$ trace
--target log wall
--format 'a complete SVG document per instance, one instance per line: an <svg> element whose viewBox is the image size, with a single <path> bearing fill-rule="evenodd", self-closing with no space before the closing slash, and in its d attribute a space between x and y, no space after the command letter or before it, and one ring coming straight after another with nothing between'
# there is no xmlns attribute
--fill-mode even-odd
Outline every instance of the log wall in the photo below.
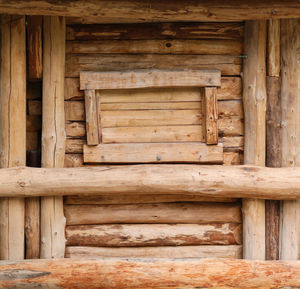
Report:
<svg viewBox="0 0 300 289"><path fill-rule="evenodd" d="M237 165L243 163L243 149L244 141L242 91L241 81L244 23L167 23L88 25L69 23L67 27L65 86L65 108L67 140L66 144L65 167L76 167L83 166L83 146L87 143L84 102L84 92L79 89L79 71L117 71L139 69L216 69L221 71L221 86L217 91L219 126L219 139L224 145L223 161L225 165ZM66 231L67 246L66 257L103 257L107 256L124 257L219 257L242 258L241 203L233 199L216 199L191 196L172 195L112 196L107 195L96 197L65 197L64 210L67 224ZM139 109L136 103L125 103L123 97L115 96L112 104L110 93L101 96L108 99L100 108L107 114L121 115L118 122L122 121L122 116L134 109ZM181 117L191 109L195 109L195 101L184 98L178 94L179 100L169 103ZM144 104L154 97L153 91L149 91L147 96L143 102ZM190 94L186 94L192 99L195 94L195 89L190 89ZM122 142L130 142L130 135L126 134ZM150 110L158 103L151 103ZM165 97L162 90L159 97ZM184 128L185 133L189 127Z"/></svg>

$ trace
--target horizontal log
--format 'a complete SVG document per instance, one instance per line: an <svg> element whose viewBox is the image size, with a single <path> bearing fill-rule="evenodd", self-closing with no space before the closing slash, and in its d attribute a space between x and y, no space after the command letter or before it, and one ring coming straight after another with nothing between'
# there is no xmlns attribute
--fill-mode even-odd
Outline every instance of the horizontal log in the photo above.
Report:
<svg viewBox="0 0 300 289"><path fill-rule="evenodd" d="M194 195L162 195L143 195L139 194L131 195L113 195L105 194L107 195L89 196L66 196L64 199L64 205L103 205L112 204L116 205L123 204L148 204L167 203L174 202L178 203L185 202L235 202L238 200L232 198L210 197L206 197Z"/></svg>
<svg viewBox="0 0 300 289"><path fill-rule="evenodd" d="M66 258L101 258L105 257L124 258L213 258L231 258L238 259L242 258L242 245L203 245L201 246L178 246L142 247L92 247L70 246L66 246Z"/></svg>
<svg viewBox="0 0 300 289"><path fill-rule="evenodd" d="M99 72L80 72L80 89L83 90L91 89L95 90L116 89L149 88L174 87L193 87L216 86L220 86L221 80L221 76L220 71L214 70L162 70L151 69L147 70L124 71L122 72L115 71Z"/></svg>
<svg viewBox="0 0 300 289"><path fill-rule="evenodd" d="M122 247L153 246L206 245L237 245L241 244L242 233L240 224L157 224L116 224L112 225L82 225L66 226L66 246L84 246L107 247Z"/></svg>
<svg viewBox="0 0 300 289"><path fill-rule="evenodd" d="M130 102L133 103L149 101L154 102L167 102L174 101L179 102L192 101L197 102L201 100L199 89L195 88L182 88L170 89L163 88L165 89L143 89L142 95L139 90L121 91L106 91L101 93L101 103L109 102L110 104L128 101L127 95L130 95ZM217 96L218 100L224 100L241 99L242 90L241 79L240 77L221 77L221 87L217 87ZM65 100L83 100L83 91L80 90L79 78L67 78L65 80Z"/></svg>
<svg viewBox="0 0 300 289"><path fill-rule="evenodd" d="M188 23L176 22L171 22L169 23L142 23L138 25L132 24L111 24L109 25L105 24L83 25L79 24L71 25L67 25L67 34L66 36L67 40L78 41L116 40L122 39L126 40L164 39L162 40L171 39L213 39L236 40L243 40L243 29L244 25L240 22L236 23L231 23L227 22L223 23L203 23L192 22ZM70 23L70 18L65 20Z"/></svg>
<svg viewBox="0 0 300 289"><path fill-rule="evenodd" d="M145 40L109 40L87 41L68 41L66 47L66 53L71 54L107 54L158 54L198 54L217 55L215 54L224 55L238 55L242 53L243 44L242 41L206 39L198 40L184 39L186 40L176 40L168 39L164 40L150 39Z"/></svg>
<svg viewBox="0 0 300 289"><path fill-rule="evenodd" d="M104 23L129 23L144 22L189 21L235 21L261 19L276 18L293 18L300 17L300 5L298 1L292 0L285 1L284 3L278 0L266 1L239 2L235 0L226 1L226 3L220 0L210 1L193 1L186 3L179 1L166 3L156 0L151 1L151 5L144 2L138 2L127 0L122 1L122 5L113 1L109 1L75 0L70 1L66 0L57 2L49 1L19 0L12 3L2 0L0 4L1 13L6 14L37 15L66 16L73 17L86 18L89 22Z"/></svg>
<svg viewBox="0 0 300 289"><path fill-rule="evenodd" d="M202 163L223 164L223 144L207 146L205 143L146 143L140 144L132 143L130 144L101 144L94 146L84 145L83 149L84 153L84 162L87 163L145 163Z"/></svg>
<svg viewBox="0 0 300 289"><path fill-rule="evenodd" d="M222 75L237 76L241 75L241 68L242 60L239 56L219 55L179 55L139 54L134 55L122 54L66 54L66 68L65 77L79 77L81 71L95 71L93 72L106 71L137 70L140 69L185 69L187 68L195 70L220 70Z"/></svg>
<svg viewBox="0 0 300 289"><path fill-rule="evenodd" d="M50 288L85 288L90 287L103 289L136 288L146 289L161 288L230 288L234 289L257 288L278 288L291 287L296 288L300 286L300 261L262 261L227 259L132 259L105 258L101 259L62 259L13 261L0 261L0 286L8 288L21 288L26 286L32 288Z"/></svg>
<svg viewBox="0 0 300 289"><path fill-rule="evenodd" d="M117 224L121 223L125 224L136 223L175 224L179 223L192 224L217 223L241 223L241 207L239 203L182 203L163 203L158 204L106 205L64 205L64 211L67 225L83 225L106 224Z"/></svg>
<svg viewBox="0 0 300 289"><path fill-rule="evenodd" d="M292 200L300 199L300 168L295 167L287 168L267 168L251 166L225 166L177 165L130 165L126 166L109 166L77 168L37 168L21 167L4 169L0 170L0 193L0 197L17 197L63 195L74 195L83 194L88 195L117 194L168 194L196 195L208 197L248 198Z"/></svg>

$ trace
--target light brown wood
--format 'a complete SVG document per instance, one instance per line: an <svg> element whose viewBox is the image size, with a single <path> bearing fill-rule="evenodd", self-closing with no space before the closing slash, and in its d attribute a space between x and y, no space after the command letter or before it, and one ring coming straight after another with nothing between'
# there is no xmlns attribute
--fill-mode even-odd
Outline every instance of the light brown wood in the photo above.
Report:
<svg viewBox="0 0 300 289"><path fill-rule="evenodd" d="M78 259L79 258L101 258L105 257L132 258L202 258L207 258L211 257L218 258L227 258L240 259L242 256L242 245L202 245L200 246L172 246L150 247L91 247L69 246L66 247L66 258Z"/></svg>
<svg viewBox="0 0 300 289"><path fill-rule="evenodd" d="M243 164L243 159L241 155L241 153L237 152L224 152L223 157L223 164L226 165L239 165Z"/></svg>
<svg viewBox="0 0 300 289"><path fill-rule="evenodd" d="M75 138L82 137L86 137L86 126L84 122L66 122L65 127L67 137L77 137Z"/></svg>
<svg viewBox="0 0 300 289"><path fill-rule="evenodd" d="M149 88L172 87L193 87L216 86L220 86L221 82L221 76L220 71L214 70L158 70L152 69L150 70L122 71L120 72L115 71L107 72L80 72L80 90L86 90L90 89L94 90L115 89Z"/></svg>
<svg viewBox="0 0 300 289"><path fill-rule="evenodd" d="M300 71L298 63L300 43L300 21L298 20L287 20L281 21L281 67L282 73L281 96L281 109L282 117L281 122L282 126L281 131L282 135L281 142L281 164L283 167L290 166L300 166L300 161L299 154L300 150L299 141L300 136L299 125L300 102L299 85L299 81ZM300 249L300 205L299 201L287 201L282 203L281 212L280 253L280 259L289 259L294 260L299 259Z"/></svg>
<svg viewBox="0 0 300 289"><path fill-rule="evenodd" d="M26 74L25 17L21 16L1 16L1 50L0 83L0 152L0 167L5 168L17 166L24 166L26 162ZM6 198L0 200L0 259L19 260L24 258L24 199L20 198Z"/></svg>
<svg viewBox="0 0 300 289"><path fill-rule="evenodd" d="M65 156L64 167L68 168L75 167L79 167L84 166L83 159L83 155L81 154L66 154Z"/></svg>
<svg viewBox="0 0 300 289"><path fill-rule="evenodd" d="M99 144L98 123L98 115L99 113L98 108L96 104L96 99L95 90L85 90L85 108L86 122L86 126L87 144L90 145L95 145Z"/></svg>
<svg viewBox="0 0 300 289"><path fill-rule="evenodd" d="M49 168L58 168L64 166L65 143L64 87L65 49L65 19L62 17L44 17L44 23L43 64L43 116L42 139L42 167ZM62 197L56 197L48 196L41 199L41 258L60 258L64 257L65 243L65 219L63 215L63 201Z"/></svg>
<svg viewBox="0 0 300 289"><path fill-rule="evenodd" d="M66 141L66 154L82 154L83 152L83 146L87 144L86 140L84 139L71 139L67 138Z"/></svg>
<svg viewBox="0 0 300 289"><path fill-rule="evenodd" d="M92 54L96 53L121 54L145 54L149 53L158 54L208 54L217 55L215 54L223 55L238 55L242 53L242 41L224 40L216 40L212 39L208 40L196 40L184 39L186 40L172 39L161 40L153 39L147 39L145 40L109 40L87 41L71 41L67 42L66 53L71 54L71 53L78 54Z"/></svg>
<svg viewBox="0 0 300 289"><path fill-rule="evenodd" d="M194 224L217 223L241 223L241 212L240 203L216 203L163 203L159 204L107 205L64 205L64 212L66 217L67 225L87 225L123 223L123 224L136 223L158 223L175 224L179 223Z"/></svg>
<svg viewBox="0 0 300 289"><path fill-rule="evenodd" d="M210 145L219 143L218 142L218 115L217 100L216 91L217 93L216 87L205 87L202 92L203 94L202 103L203 123L202 127L203 129L203 133L206 143Z"/></svg>
<svg viewBox="0 0 300 289"><path fill-rule="evenodd" d="M235 136L237 137L224 137L220 139L220 142L223 143L224 150L232 150L243 151L244 149L244 137L240 136Z"/></svg>
<svg viewBox="0 0 300 289"><path fill-rule="evenodd" d="M268 76L277 77L279 77L281 68L280 63L280 20L278 19L273 19L268 21Z"/></svg>
<svg viewBox="0 0 300 289"><path fill-rule="evenodd" d="M241 73L241 66L242 60L239 56L217 55L178 55L138 54L134 55L118 54L91 54L93 55L85 54L66 54L66 77L79 77L81 71L92 71L96 72L103 71L113 71L147 69L171 69L176 70L189 68L189 70L220 70L223 76L239 76Z"/></svg>
<svg viewBox="0 0 300 289"><path fill-rule="evenodd" d="M91 0L70 2L66 0L61 2L40 2L19 0L12 3L1 0L0 5L2 13L13 14L25 14L61 16L69 16L83 18L89 22L102 23L122 23L153 22L158 21L162 22L173 21L237 21L257 19L278 18L296 18L300 16L298 1L292 0L288 0L283 3L277 0L267 1L261 1L241 2L238 6L236 1L232 0L224 2L220 0L210 2L204 1L187 3L184 5L180 2L163 4L157 0L152 1L150 6L145 2L137 4L133 1L128 0L123 2L121 6L113 1L99 1L95 2Z"/></svg>
<svg viewBox="0 0 300 289"><path fill-rule="evenodd" d="M65 117L66 121L84 121L86 120L85 111L85 103L82 101L65 101Z"/></svg>
<svg viewBox="0 0 300 289"><path fill-rule="evenodd" d="M66 226L66 237L68 246L124 247L149 246L153 246L206 245L237 245L241 244L241 240L242 234L241 225L236 224L155 224L116 224L112 225L96 225Z"/></svg>
<svg viewBox="0 0 300 289"><path fill-rule="evenodd" d="M0 262L1 277L0 286L10 288L14 288L27 285L45 288L51 284L52 288L87 288L87 285L94 288L111 289L124 288L124 280L126 280L126 288L141 288L145 289L162 288L180 288L180 289L201 287L206 288L230 288L234 289L257 288L299 287L300 261L254 261L227 259L150 259L110 258L94 259L87 260L64 259L50 260L38 260L13 262Z"/></svg>
<svg viewBox="0 0 300 289"><path fill-rule="evenodd" d="M42 42L43 20L43 16L27 16L27 51L28 71L27 78L30 80L41 80L43 71L42 70L43 66L42 53Z"/></svg>
<svg viewBox="0 0 300 289"><path fill-rule="evenodd" d="M244 81L243 96L245 119L245 137L244 160L244 164L251 164L265 166L266 128L266 69L265 65L266 49L266 21L250 21L245 23L245 36L244 51L248 56L245 60L243 77ZM248 199L243 201L243 236L244 242L243 244L244 258L249 259L265 260L265 202L261 200Z"/></svg>
<svg viewBox="0 0 300 289"><path fill-rule="evenodd" d="M282 200L295 200L300 198L300 168L269 168L250 166L191 165L177 164L156 164L154 165L101 166L77 168L28 168L24 167L4 169L0 170L0 179L6 179L6 183L0 183L0 197L7 197L11 196L15 197L76 195L81 194L89 195L126 194L156 194L163 195L170 194L195 195L209 197L273 199Z"/></svg>

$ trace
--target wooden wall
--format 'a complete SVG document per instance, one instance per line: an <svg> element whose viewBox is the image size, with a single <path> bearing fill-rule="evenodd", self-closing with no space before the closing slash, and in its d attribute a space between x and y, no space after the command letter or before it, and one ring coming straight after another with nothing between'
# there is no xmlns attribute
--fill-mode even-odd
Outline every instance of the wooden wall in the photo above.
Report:
<svg viewBox="0 0 300 289"><path fill-rule="evenodd" d="M221 86L217 91L219 115L219 137L224 146L224 165L243 164L243 119L241 78L243 45L243 23L190 23L86 25L71 23L67 27L65 97L66 131L67 135L65 167L74 167L83 166L83 146L86 142L86 135L83 91L79 90L79 71L96 71L144 69L152 68L165 69L187 68L192 69L219 69L222 75ZM241 204L238 200L219 199L219 203L212 203L214 199L199 198L192 196L127 196L109 197L109 191L107 196L91 198L83 197L66 197L64 207L67 222L66 233L67 244L66 257L99 256L149 257L222 257L241 258Z"/></svg>

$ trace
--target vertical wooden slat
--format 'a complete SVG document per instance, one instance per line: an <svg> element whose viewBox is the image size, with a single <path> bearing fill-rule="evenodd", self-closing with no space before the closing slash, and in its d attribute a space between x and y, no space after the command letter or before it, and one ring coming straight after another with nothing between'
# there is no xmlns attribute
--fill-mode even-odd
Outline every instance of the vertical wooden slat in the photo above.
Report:
<svg viewBox="0 0 300 289"><path fill-rule="evenodd" d="M292 20L281 20L281 69L282 73L281 96L282 122L281 120L282 130L282 166L287 167L300 165L300 92L299 88L300 86L300 19L294 19ZM300 230L300 201L283 201L281 209L280 246L280 259L287 260L295 260L299 258L299 252L300 240L299 236Z"/></svg>
<svg viewBox="0 0 300 289"><path fill-rule="evenodd" d="M21 16L1 16L1 57L0 100L0 149L1 153L0 156L1 168L5 168L17 166L24 166L26 161L26 65L25 42L25 17ZM20 260L24 258L24 199L20 198L5 198L0 201L0 259Z"/></svg>
<svg viewBox="0 0 300 289"><path fill-rule="evenodd" d="M44 17L44 40L43 63L43 116L42 133L42 167L51 168L64 167L65 139L64 91L65 50L65 17ZM62 197L43 197L41 201L41 258L60 258L64 257L65 243L65 219L63 213L63 201Z"/></svg>
<svg viewBox="0 0 300 289"><path fill-rule="evenodd" d="M27 16L27 46L28 72L27 76L28 80L41 80L42 76L42 38L43 20L43 16Z"/></svg>
<svg viewBox="0 0 300 289"><path fill-rule="evenodd" d="M244 80L243 96L245 119L245 140L244 163L257 165L261 166L265 166L266 124L266 69L265 65L266 49L266 21L246 21L245 26L245 33L244 52L248 56L245 60L244 65L243 82ZM245 259L256 259L263 260L265 257L265 203L263 200L243 199L243 250Z"/></svg>
<svg viewBox="0 0 300 289"><path fill-rule="evenodd" d="M278 19L273 19L268 21L268 76L272 76L279 77L280 75L280 20Z"/></svg>
<svg viewBox="0 0 300 289"><path fill-rule="evenodd" d="M204 117L203 118L204 122L203 127L203 134L205 137L207 145L208 144L217 144L218 142L218 121L217 100L217 88L215 87L205 87L201 90L203 91L202 104Z"/></svg>
<svg viewBox="0 0 300 289"><path fill-rule="evenodd" d="M99 144L98 127L98 106L97 104L95 90L85 90L85 102L86 122L87 142L88 145L95 145Z"/></svg>
<svg viewBox="0 0 300 289"><path fill-rule="evenodd" d="M98 124L97 122L98 128L98 143L101 144L102 142L102 134L101 117L101 107L100 92L98 89L95 93L96 100L97 114L97 118Z"/></svg>

